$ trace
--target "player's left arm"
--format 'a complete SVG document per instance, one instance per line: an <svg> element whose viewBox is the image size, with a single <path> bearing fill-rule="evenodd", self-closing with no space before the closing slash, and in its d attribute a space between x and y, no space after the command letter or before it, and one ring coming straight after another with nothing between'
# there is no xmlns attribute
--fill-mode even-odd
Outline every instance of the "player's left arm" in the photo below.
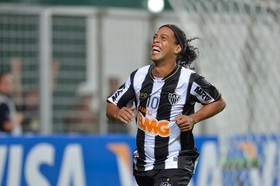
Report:
<svg viewBox="0 0 280 186"><path fill-rule="evenodd" d="M182 115L178 116L174 119L177 124L181 130L182 131L187 131L192 130L195 124L199 122L209 118L217 114L223 110L226 106L226 103L219 91L203 77L202 76L195 73L193 76L194 80L192 84L190 92L194 99L195 100L203 105L199 110L192 114L188 115Z"/></svg>
<svg viewBox="0 0 280 186"><path fill-rule="evenodd" d="M174 120L177 124L183 133L184 132L189 131L193 129L194 125L199 122L214 116L220 112L226 107L226 103L224 99L221 96L217 101L207 104L202 107L196 112L190 115L183 115L177 116Z"/></svg>
<svg viewBox="0 0 280 186"><path fill-rule="evenodd" d="M181 130L183 132L192 130L195 124L199 122L209 118L212 117L220 112L226 107L226 103L224 99L221 96L219 99L214 102L208 104L203 106L199 110L194 113L190 115L182 115L178 116L174 119L177 124Z"/></svg>
<svg viewBox="0 0 280 186"><path fill-rule="evenodd" d="M217 114L223 110L226 106L226 104L225 100L221 97L219 99L214 102L210 103L211 104L204 105L196 112L188 116L191 117L194 121L194 123L197 123L204 120L209 118Z"/></svg>

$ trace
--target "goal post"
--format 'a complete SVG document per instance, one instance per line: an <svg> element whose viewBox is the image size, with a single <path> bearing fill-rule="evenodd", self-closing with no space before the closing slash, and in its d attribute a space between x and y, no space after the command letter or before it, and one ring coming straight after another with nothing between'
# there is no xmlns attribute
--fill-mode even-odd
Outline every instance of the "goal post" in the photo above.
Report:
<svg viewBox="0 0 280 186"><path fill-rule="evenodd" d="M220 146L219 150L220 156L218 165L213 177L207 185L225 185L229 186L250 185L256 186L260 185L273 186L280 186L279 163L279 148L280 118L278 105L280 104L278 97L280 89L280 51L280 23L280 2L275 0L264 1L258 0L232 0L212 0L208 1L198 0L168 0L178 18L181 25L188 37L200 37L196 44L199 50L199 55L194 67L208 79L215 84L222 93L227 102L227 108L220 114L206 121L210 125L204 125L206 134L214 134L218 136Z"/></svg>

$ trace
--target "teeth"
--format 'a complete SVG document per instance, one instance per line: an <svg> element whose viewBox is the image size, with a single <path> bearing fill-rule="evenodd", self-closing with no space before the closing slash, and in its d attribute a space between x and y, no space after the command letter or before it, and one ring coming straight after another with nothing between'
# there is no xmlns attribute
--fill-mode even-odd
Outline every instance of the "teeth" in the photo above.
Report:
<svg viewBox="0 0 280 186"><path fill-rule="evenodd" d="M154 49L151 51L154 53L159 53L161 51Z"/></svg>
<svg viewBox="0 0 280 186"><path fill-rule="evenodd" d="M157 47L153 47L152 50L158 52L160 52L160 49Z"/></svg>

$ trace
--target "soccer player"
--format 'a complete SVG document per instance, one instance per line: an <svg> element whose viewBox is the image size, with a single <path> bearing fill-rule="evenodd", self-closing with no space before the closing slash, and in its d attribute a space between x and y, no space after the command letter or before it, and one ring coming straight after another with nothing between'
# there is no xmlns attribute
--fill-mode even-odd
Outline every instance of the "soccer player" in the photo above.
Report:
<svg viewBox="0 0 280 186"><path fill-rule="evenodd" d="M136 143L137 148L133 155L134 160L133 173L139 186L187 186L192 177L195 166L195 162L199 155L194 143L194 139L192 131L195 125L199 122L215 115L220 112L225 108L226 104L219 91L202 76L189 68L189 66L197 56L195 48L189 44L193 39L187 39L185 34L177 25L167 24L160 27L154 35L152 42L151 55L152 64L140 68L131 73L126 82L114 93L108 97L106 114L109 119L118 120L126 124L133 120L135 115L138 128L137 132ZM201 103L203 106L195 112L194 107L196 102ZM132 100L136 103L132 106L126 105Z"/></svg>

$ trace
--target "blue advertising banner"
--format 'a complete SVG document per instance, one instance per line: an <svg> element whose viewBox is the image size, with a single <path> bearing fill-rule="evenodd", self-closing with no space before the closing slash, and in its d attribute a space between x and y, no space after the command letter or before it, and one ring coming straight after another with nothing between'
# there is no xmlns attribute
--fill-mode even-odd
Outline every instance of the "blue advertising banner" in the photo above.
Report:
<svg viewBox="0 0 280 186"><path fill-rule="evenodd" d="M136 186L132 173L132 154L135 148L135 137L128 135L98 135L94 136L78 135L50 135L50 136L38 135L16 136L18 137L4 136L0 136L0 186L105 186ZM196 172L189 186L194 186L225 185L232 186L242 182L242 185L259 186L257 185L275 186L279 185L280 170L279 161L279 137L255 136L236 136L230 139L227 143L230 147L225 157L221 158L220 154L221 150L217 137L206 136L196 137L196 145L201 154L197 166Z"/></svg>
<svg viewBox="0 0 280 186"><path fill-rule="evenodd" d="M88 136L68 135L58 136L33 136L11 137L0 137L0 185L29 186L50 186L68 186L72 185L78 186L105 185L110 186L123 185L121 178L125 176L125 178L131 177L127 182L131 182L132 178L131 174L130 156L134 148L134 137L121 135L95 136ZM125 174L120 176L120 173Z"/></svg>
<svg viewBox="0 0 280 186"><path fill-rule="evenodd" d="M226 154L222 169L222 174L223 180L222 185L233 186L237 185L250 186L280 186L280 153L279 149L280 145L280 136L272 135L237 135L229 139L228 143L228 150Z"/></svg>

